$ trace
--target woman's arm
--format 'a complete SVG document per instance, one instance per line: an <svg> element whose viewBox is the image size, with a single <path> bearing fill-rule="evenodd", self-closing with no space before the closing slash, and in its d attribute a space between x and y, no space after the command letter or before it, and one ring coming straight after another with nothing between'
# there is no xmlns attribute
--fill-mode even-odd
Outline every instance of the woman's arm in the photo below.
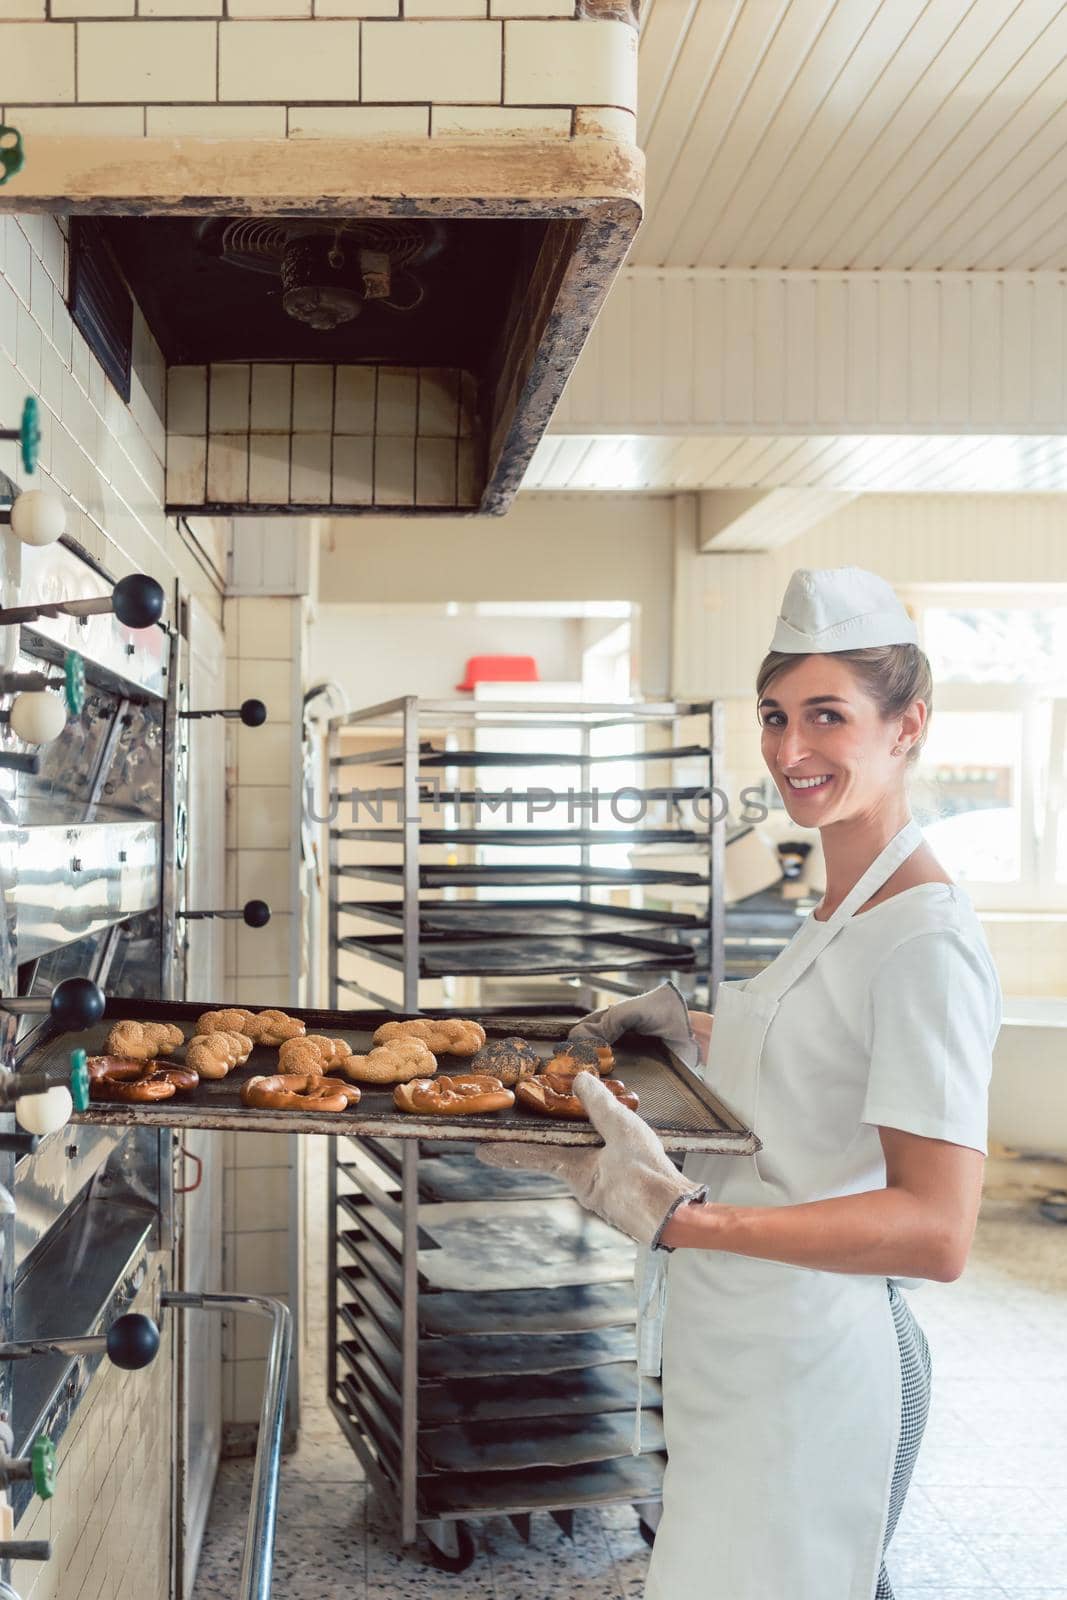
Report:
<svg viewBox="0 0 1067 1600"><path fill-rule="evenodd" d="M980 1204L984 1159L980 1151L884 1127L879 1129L887 1170L886 1188L855 1195L783 1207L739 1207L711 1204L681 1206L667 1226L660 1242L671 1247L720 1250L819 1270L952 1281L962 1274L970 1248Z"/></svg>

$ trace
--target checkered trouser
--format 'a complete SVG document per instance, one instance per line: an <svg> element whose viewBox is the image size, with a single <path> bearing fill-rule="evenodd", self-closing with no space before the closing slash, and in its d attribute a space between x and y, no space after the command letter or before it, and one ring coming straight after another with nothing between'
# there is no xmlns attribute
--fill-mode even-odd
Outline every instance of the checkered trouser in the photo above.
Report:
<svg viewBox="0 0 1067 1600"><path fill-rule="evenodd" d="M931 1384L931 1362L926 1339L901 1291L890 1282L888 1288L901 1362L902 1390L901 1429L891 1487L889 1511L883 1553L887 1550L902 1509L923 1435L929 1409ZM894 1600L893 1589L883 1560L873 1600Z"/></svg>

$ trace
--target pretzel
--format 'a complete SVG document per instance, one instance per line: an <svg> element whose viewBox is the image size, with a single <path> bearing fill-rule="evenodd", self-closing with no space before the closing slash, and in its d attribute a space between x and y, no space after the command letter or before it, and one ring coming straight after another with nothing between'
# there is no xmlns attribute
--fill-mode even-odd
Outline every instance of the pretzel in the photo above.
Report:
<svg viewBox="0 0 1067 1600"><path fill-rule="evenodd" d="M185 1054L186 1064L197 1071L203 1078L218 1079L225 1077L234 1066L243 1065L247 1060L253 1048L253 1040L242 1034L224 1030L217 1030L211 1033L195 1035L188 1043Z"/></svg>
<svg viewBox="0 0 1067 1600"><path fill-rule="evenodd" d="M105 1054L129 1061L146 1061L170 1054L185 1041L182 1028L170 1023L140 1022L130 1019L117 1021L111 1028L105 1043Z"/></svg>
<svg viewBox="0 0 1067 1600"><path fill-rule="evenodd" d="M521 1038L511 1037L486 1043L470 1061L471 1072L488 1074L499 1079L505 1088L513 1088L519 1080L533 1076L545 1070L542 1059L531 1045Z"/></svg>
<svg viewBox="0 0 1067 1600"><path fill-rule="evenodd" d="M577 1039L568 1041L561 1046L543 1069L546 1073L556 1073L573 1077L581 1070L589 1070L605 1076L615 1064L615 1059L611 1046L588 1040Z"/></svg>
<svg viewBox="0 0 1067 1600"><path fill-rule="evenodd" d="M351 1048L346 1041L315 1034L287 1039L282 1043L279 1053L279 1067L283 1072L325 1073L344 1063L352 1054Z"/></svg>
<svg viewBox="0 0 1067 1600"><path fill-rule="evenodd" d="M177 1091L188 1091L196 1088L199 1082L198 1074L187 1067L171 1066L156 1060L140 1061L125 1059L110 1055L88 1057L87 1063L91 1096L94 1100L133 1103L156 1102L173 1097Z"/></svg>
<svg viewBox="0 0 1067 1600"><path fill-rule="evenodd" d="M295 1111L342 1112L359 1102L361 1092L356 1086L315 1073L258 1075L248 1079L242 1086L240 1096L242 1103L250 1108Z"/></svg>
<svg viewBox="0 0 1067 1600"><path fill-rule="evenodd" d="M573 1089L573 1076L546 1073L520 1082L516 1085L515 1096L523 1107L541 1114L588 1121L588 1113ZM617 1080L603 1079L602 1083L623 1105L636 1112L639 1105L638 1096Z"/></svg>
<svg viewBox="0 0 1067 1600"><path fill-rule="evenodd" d="M350 1081L379 1085L391 1085L433 1076L437 1071L436 1057L419 1038L400 1038L387 1045L378 1046L365 1055L352 1055L337 1064L332 1070Z"/></svg>
<svg viewBox="0 0 1067 1600"><path fill-rule="evenodd" d="M424 1042L434 1055L449 1054L460 1056L472 1056L485 1042L485 1030L474 1021L455 1018L435 1019L422 1018L405 1021L393 1021L381 1025L373 1034L373 1044L377 1046L404 1039L416 1038Z"/></svg>
<svg viewBox="0 0 1067 1600"><path fill-rule="evenodd" d="M470 1074L452 1077L444 1076L434 1079L417 1079L395 1087L393 1098L395 1106L402 1111L446 1116L493 1112L510 1108L514 1104L515 1095L501 1083L500 1079L486 1074Z"/></svg>
<svg viewBox="0 0 1067 1600"><path fill-rule="evenodd" d="M254 1044L278 1048L285 1040L305 1034L305 1023L276 1009L268 1009L258 1013L253 1013L243 1008L228 1008L222 1010L204 1013L196 1021L196 1035L203 1035L222 1030L238 1033L252 1040Z"/></svg>

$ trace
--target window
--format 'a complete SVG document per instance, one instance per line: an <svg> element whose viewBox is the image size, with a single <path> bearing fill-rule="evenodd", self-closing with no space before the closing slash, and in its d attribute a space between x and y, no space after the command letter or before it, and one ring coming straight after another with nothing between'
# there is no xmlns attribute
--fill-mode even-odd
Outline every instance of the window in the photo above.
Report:
<svg viewBox="0 0 1067 1600"><path fill-rule="evenodd" d="M982 909L1052 909L1067 906L1067 749L1067 593L1052 587L1035 592L1021 586L1011 590L917 590L904 596L914 612L934 674L934 717L913 785L913 806L931 845L947 870L965 886Z"/></svg>
<svg viewBox="0 0 1067 1600"><path fill-rule="evenodd" d="M95 218L74 216L70 222L70 273L69 304L73 320L124 402L130 402L133 338L133 299L115 262L99 221Z"/></svg>

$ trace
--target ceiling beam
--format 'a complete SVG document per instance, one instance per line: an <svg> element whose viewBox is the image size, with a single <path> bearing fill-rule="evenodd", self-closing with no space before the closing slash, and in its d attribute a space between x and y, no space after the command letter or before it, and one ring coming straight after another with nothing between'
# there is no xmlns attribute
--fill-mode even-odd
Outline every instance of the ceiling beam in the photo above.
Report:
<svg viewBox="0 0 1067 1600"><path fill-rule="evenodd" d="M769 550L781 547L812 528L856 497L853 493L810 489L775 488L766 490L723 489L700 493L699 498L697 538L699 549L704 553Z"/></svg>

